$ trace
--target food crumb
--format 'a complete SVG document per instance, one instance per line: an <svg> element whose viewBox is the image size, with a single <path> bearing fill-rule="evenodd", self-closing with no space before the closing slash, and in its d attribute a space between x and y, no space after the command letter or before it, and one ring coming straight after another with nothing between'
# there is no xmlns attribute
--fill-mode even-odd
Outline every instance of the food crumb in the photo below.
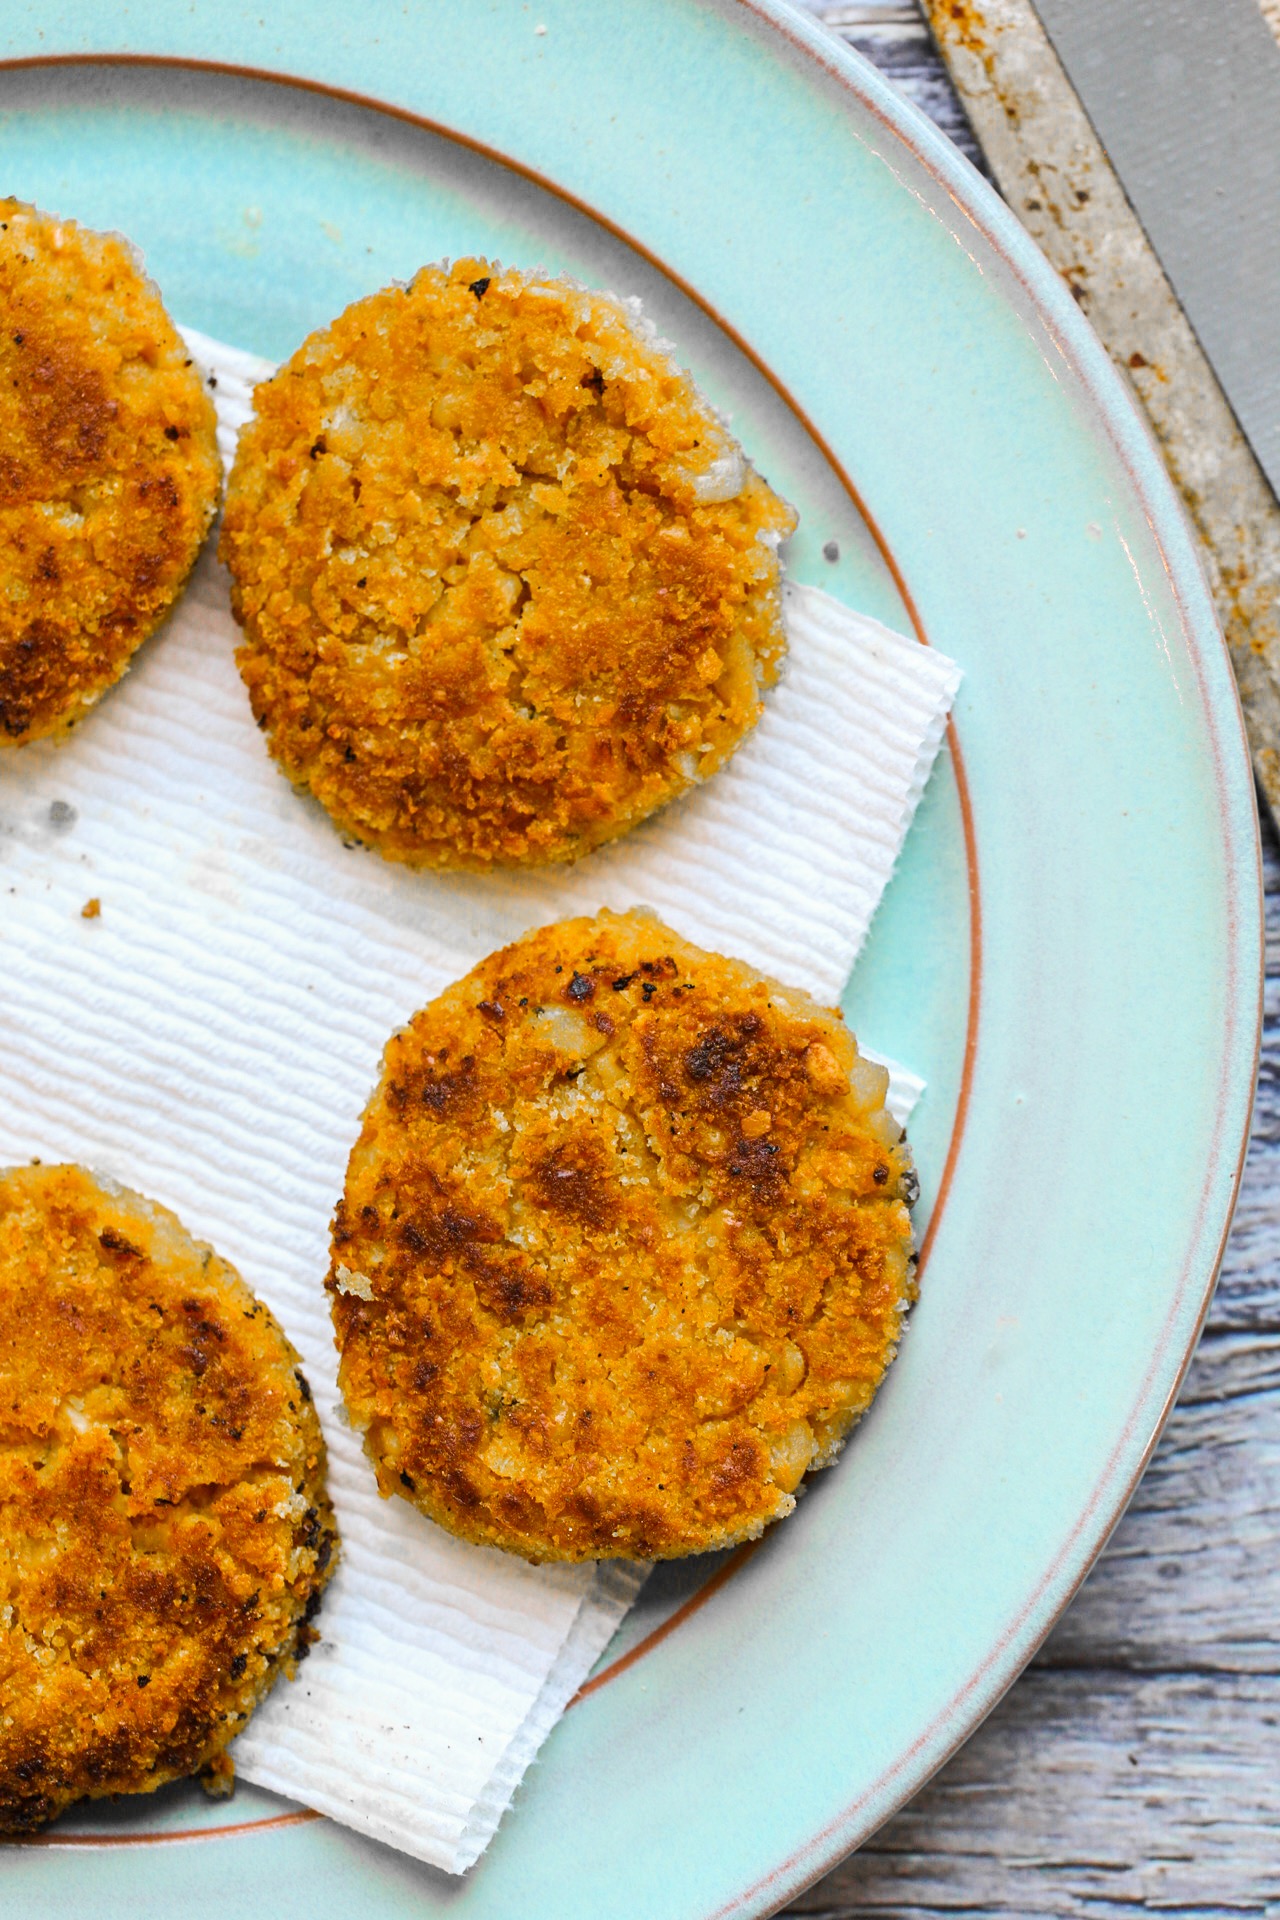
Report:
<svg viewBox="0 0 1280 1920"><path fill-rule="evenodd" d="M101 916L101 903L99 898L95 896L86 901L81 910L81 917L87 920L95 919Z"/></svg>
<svg viewBox="0 0 1280 1920"><path fill-rule="evenodd" d="M840 557L840 549L837 540L828 540L823 547L823 556L829 562L833 563L838 561Z"/></svg>

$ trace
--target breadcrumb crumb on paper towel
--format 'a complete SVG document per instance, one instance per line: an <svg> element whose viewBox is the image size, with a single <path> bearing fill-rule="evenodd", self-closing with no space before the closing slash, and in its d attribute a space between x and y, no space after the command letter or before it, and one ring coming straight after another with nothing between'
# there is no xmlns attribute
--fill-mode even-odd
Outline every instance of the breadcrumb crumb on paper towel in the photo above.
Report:
<svg viewBox="0 0 1280 1920"><path fill-rule="evenodd" d="M719 776L577 868L508 876L413 874L344 844L320 810L293 792L268 759L235 668L227 580L209 547L175 613L120 686L61 749L38 743L0 757L6 905L0 924L6 1099L0 1107L0 1163L38 1157L87 1163L172 1207L269 1301L302 1354L327 1437L343 1555L318 1619L320 1639L293 1682L281 1681L232 1749L239 1773L451 1873L463 1872L485 1848L529 1762L616 1629L646 1570L621 1564L539 1568L453 1539L403 1502L380 1500L356 1436L341 1421L324 1276L330 1215L388 1033L490 951L534 926L569 914L649 904L685 936L836 1001L864 938L938 748L960 674L952 662L800 585L786 589L791 659L758 727ZM188 333L195 358L215 375L221 446L227 464L264 362ZM891 1100L905 1114L922 1083L897 1073ZM78 912L90 888L111 910L84 926Z"/></svg>

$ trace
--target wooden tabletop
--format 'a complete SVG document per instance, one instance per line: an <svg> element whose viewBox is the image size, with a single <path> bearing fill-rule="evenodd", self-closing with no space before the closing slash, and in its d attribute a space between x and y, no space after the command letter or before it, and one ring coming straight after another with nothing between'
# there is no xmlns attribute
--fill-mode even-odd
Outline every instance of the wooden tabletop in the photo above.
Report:
<svg viewBox="0 0 1280 1920"><path fill-rule="evenodd" d="M793 1903L788 1913L829 1916L1066 1916L1102 1920L1149 1910L1189 1920L1280 1914L1280 847L1264 821L1268 943L1266 1017L1258 1098L1242 1193L1215 1300L1180 1399L1134 1500L1088 1580L1028 1671L951 1763L860 1851ZM967 125L914 5L823 3L808 9L880 66L981 165Z"/></svg>

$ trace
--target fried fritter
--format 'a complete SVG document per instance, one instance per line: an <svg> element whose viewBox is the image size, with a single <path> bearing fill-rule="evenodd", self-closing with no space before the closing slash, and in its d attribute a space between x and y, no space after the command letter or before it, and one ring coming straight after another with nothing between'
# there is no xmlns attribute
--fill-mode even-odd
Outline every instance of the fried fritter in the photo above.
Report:
<svg viewBox="0 0 1280 1920"><path fill-rule="evenodd" d="M386 1494L400 1493L454 1533L540 1561L681 1556L749 1539L790 1510L803 1473L832 1461L892 1360L915 1281L909 1208L918 1189L905 1139L884 1106L886 1071L862 1059L840 1016L736 963L697 949L643 912L554 924L491 956L390 1040L335 1215L330 1288L344 1398Z"/></svg>
<svg viewBox="0 0 1280 1920"><path fill-rule="evenodd" d="M74 1166L24 1168L0 1173L0 1832L32 1831L83 1796L146 1792L193 1772L229 1784L232 1764L224 1751L284 1667L304 1654L336 1544L321 1431L296 1354L276 1322L231 1267L189 1236L167 1210Z"/></svg>
<svg viewBox="0 0 1280 1920"><path fill-rule="evenodd" d="M0 201L0 644L0 744L18 744L67 730L123 675L133 654L164 618L188 575L215 512L221 480L213 408L195 367L130 246L118 235L96 233L9 199Z"/></svg>
<svg viewBox="0 0 1280 1920"><path fill-rule="evenodd" d="M795 520L636 314L610 296L468 259L363 299L305 342L275 377L258 388L229 483L221 551L233 577L233 609L245 632L237 661L271 752L294 784L313 792L342 830L393 859L421 866L484 869L571 860L618 834L718 768L755 723L784 651L777 548Z"/></svg>

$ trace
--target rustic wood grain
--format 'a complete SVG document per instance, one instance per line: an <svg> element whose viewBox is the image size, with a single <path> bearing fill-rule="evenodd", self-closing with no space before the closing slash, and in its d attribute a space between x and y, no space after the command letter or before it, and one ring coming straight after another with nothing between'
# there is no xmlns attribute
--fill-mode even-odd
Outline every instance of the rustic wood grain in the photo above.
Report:
<svg viewBox="0 0 1280 1920"><path fill-rule="evenodd" d="M951 1763L862 1849L792 1904L788 1912L844 1920L855 1914L926 1920L956 1915L1111 1920L1145 1911L1204 1920L1280 1915L1280 850L1269 826L1264 829L1268 939L1266 1017L1257 1106L1239 1207L1205 1334L1151 1466L1098 1565L1028 1671ZM813 8L930 112L946 83L920 19L903 6ZM934 114L952 135L964 119L954 102Z"/></svg>
<svg viewBox="0 0 1280 1920"><path fill-rule="evenodd" d="M924 1915L966 1913L1107 1917L1147 1910L1176 1914L1265 1914L1280 1902L1280 1740L1280 1683L1275 1677L1030 1673L938 1780L873 1841L794 1905L795 1913Z"/></svg>

